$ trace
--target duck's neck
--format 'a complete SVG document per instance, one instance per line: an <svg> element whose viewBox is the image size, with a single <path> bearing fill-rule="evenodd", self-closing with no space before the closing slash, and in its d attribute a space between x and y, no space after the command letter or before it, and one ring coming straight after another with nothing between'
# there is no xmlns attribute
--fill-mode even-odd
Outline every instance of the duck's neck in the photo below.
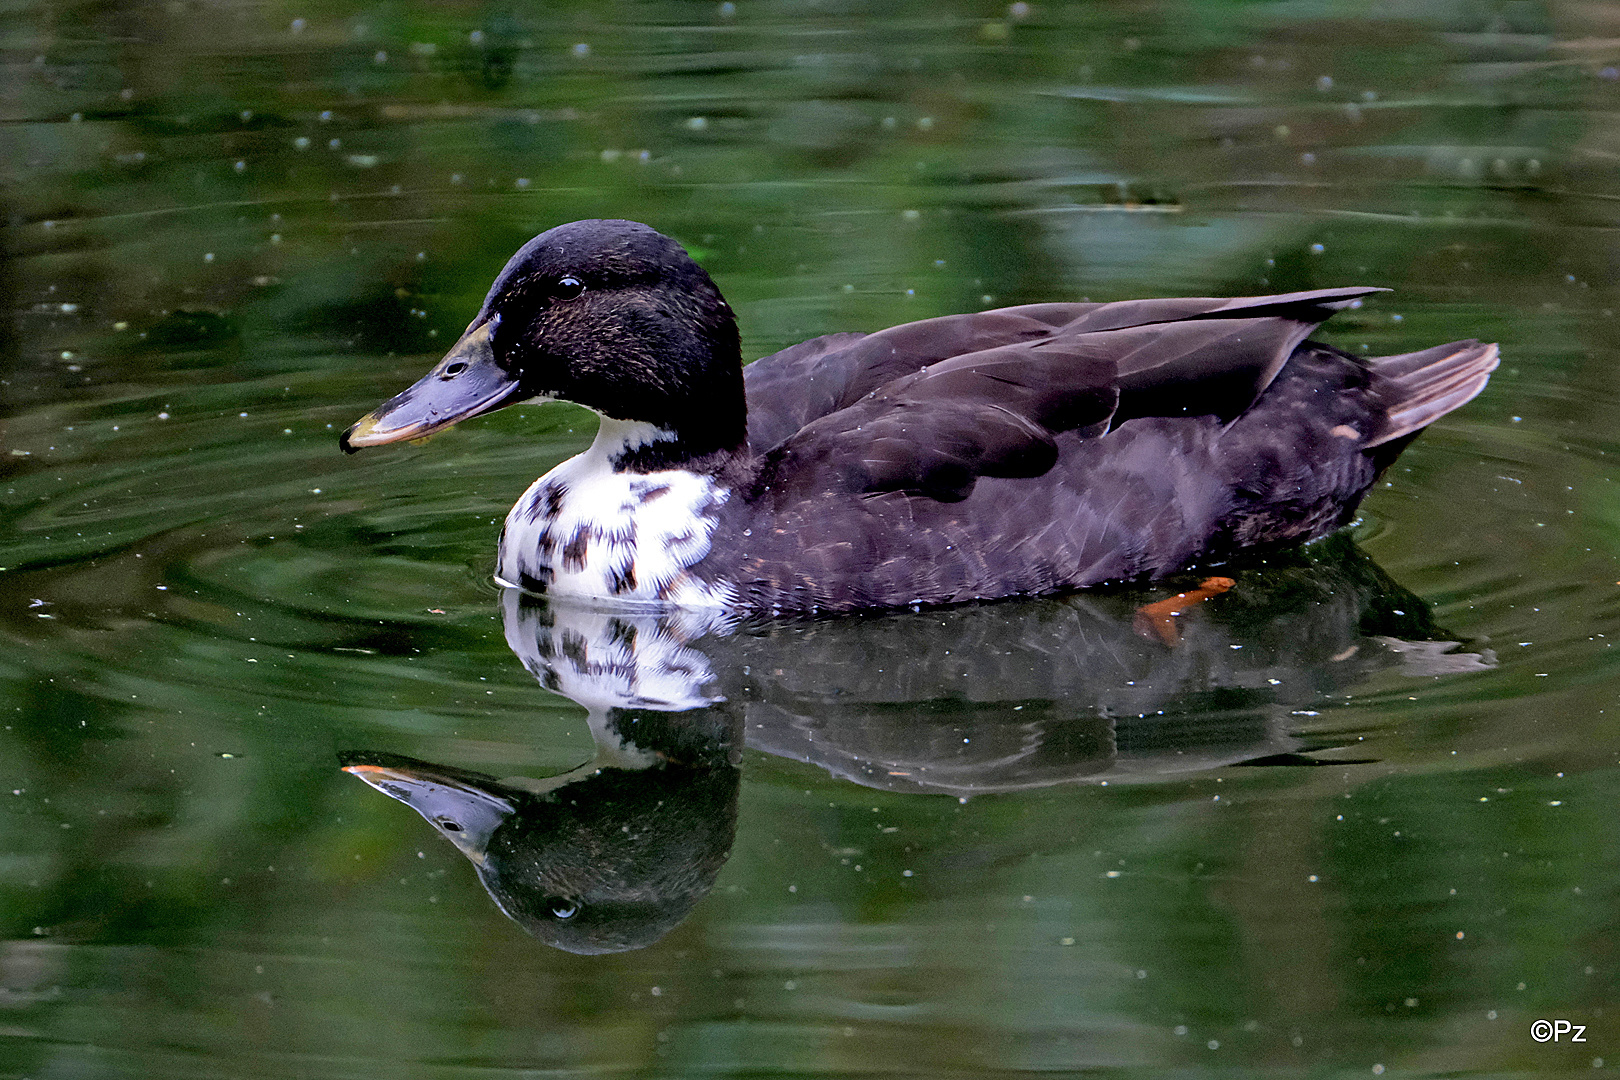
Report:
<svg viewBox="0 0 1620 1080"><path fill-rule="evenodd" d="M622 344L612 364L581 365L570 371L568 384L554 389L554 396L591 407L603 418L596 448L619 459L614 471L647 472L678 468L707 473L746 450L747 406L737 332L727 307L722 325L668 339L638 340Z"/></svg>
<svg viewBox="0 0 1620 1080"><path fill-rule="evenodd" d="M704 473L715 473L743 449L743 438L727 438L717 441L709 431L699 434L646 421L624 420L602 415L596 437L584 456L615 473L649 473L675 469Z"/></svg>

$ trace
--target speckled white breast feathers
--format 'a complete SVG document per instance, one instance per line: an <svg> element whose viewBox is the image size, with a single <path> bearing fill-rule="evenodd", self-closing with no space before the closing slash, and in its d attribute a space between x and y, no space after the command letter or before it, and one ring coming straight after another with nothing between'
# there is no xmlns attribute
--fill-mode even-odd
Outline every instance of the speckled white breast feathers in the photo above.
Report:
<svg viewBox="0 0 1620 1080"><path fill-rule="evenodd" d="M614 461L627 451L657 440L662 433L650 425L605 419L590 449L558 465L532 485L509 511L500 542L497 575L503 582L532 592L618 601L713 607L731 606L730 589L705 585L689 572L709 552L716 511L731 493L708 476L677 469L648 472L615 472Z"/></svg>
<svg viewBox="0 0 1620 1080"><path fill-rule="evenodd" d="M564 601L541 605L525 600L519 590L507 589L502 598L504 628L508 645L542 685L586 707L593 719L615 709L687 710L707 707L724 700L706 653L687 644L711 633L726 634L732 623L727 615L714 609L670 609L658 611L615 611ZM612 740L598 740L599 747Z"/></svg>

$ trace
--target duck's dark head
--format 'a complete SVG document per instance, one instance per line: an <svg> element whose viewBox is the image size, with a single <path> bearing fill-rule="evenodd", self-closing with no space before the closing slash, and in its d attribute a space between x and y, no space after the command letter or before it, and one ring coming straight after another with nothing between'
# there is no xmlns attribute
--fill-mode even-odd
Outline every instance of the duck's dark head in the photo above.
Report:
<svg viewBox="0 0 1620 1080"><path fill-rule="evenodd" d="M645 225L623 220L586 220L558 226L532 239L506 264L462 338L430 373L350 428L340 440L345 450L422 437L456 422L532 397L574 401L615 419L646 422L674 433L693 455L741 446L746 425L738 334L733 313L710 278L679 244Z"/></svg>

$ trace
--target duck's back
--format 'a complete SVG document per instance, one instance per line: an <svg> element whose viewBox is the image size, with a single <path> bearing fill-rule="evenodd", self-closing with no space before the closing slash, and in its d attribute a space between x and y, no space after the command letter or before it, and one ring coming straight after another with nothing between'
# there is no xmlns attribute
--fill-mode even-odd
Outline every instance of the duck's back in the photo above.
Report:
<svg viewBox="0 0 1620 1080"><path fill-rule="evenodd" d="M1354 289L1235 300L1144 301L1121 304L1044 304L910 324L874 334L821 337L760 361L747 370L750 446L759 464L752 483L720 508L709 555L693 572L726 579L741 606L759 610L836 611L1043 593L1169 572L1252 546L1321 536L1346 522L1376 477L1423 426L1477 394L1495 363L1495 348L1468 341L1399 357L1362 360L1303 339L1328 313L1373 290Z"/></svg>

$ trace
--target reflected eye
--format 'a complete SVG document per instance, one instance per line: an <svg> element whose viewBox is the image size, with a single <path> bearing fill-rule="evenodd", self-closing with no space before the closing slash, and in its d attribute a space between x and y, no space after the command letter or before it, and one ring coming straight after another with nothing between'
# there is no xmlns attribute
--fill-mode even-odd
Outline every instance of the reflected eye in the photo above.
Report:
<svg viewBox="0 0 1620 1080"><path fill-rule="evenodd" d="M547 905L552 916L559 920L568 920L575 916L579 909L578 904L568 899L557 897L547 899Z"/></svg>
<svg viewBox="0 0 1620 1080"><path fill-rule="evenodd" d="M464 371L468 366L466 362L462 361L455 361L446 366L443 373L446 377L455 377Z"/></svg>
<svg viewBox="0 0 1620 1080"><path fill-rule="evenodd" d="M552 296L559 300L568 300L578 297L584 290L585 286L578 278L571 276L565 276L557 280L552 289Z"/></svg>
<svg viewBox="0 0 1620 1080"><path fill-rule="evenodd" d="M439 818L436 823L440 828L447 832L455 833L459 833L463 831L462 826L454 820L446 818Z"/></svg>

